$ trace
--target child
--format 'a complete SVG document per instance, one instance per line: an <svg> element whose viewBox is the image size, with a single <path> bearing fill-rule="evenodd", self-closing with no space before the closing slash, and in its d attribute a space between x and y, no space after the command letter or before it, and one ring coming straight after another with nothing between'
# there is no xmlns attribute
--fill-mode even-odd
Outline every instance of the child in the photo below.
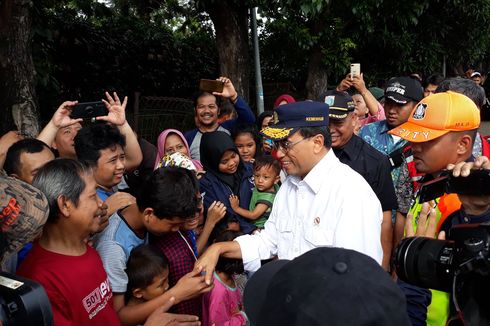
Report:
<svg viewBox="0 0 490 326"><path fill-rule="evenodd" d="M254 180L255 186L250 203L249 210L239 207L239 200L237 196L233 195L230 196L230 202L233 210L239 215L252 220L254 224L257 228L262 229L270 214L275 196L279 187L278 183L280 179L279 175L281 170L279 162L271 156L264 156L257 158L254 164Z"/></svg>
<svg viewBox="0 0 490 326"><path fill-rule="evenodd" d="M218 131L213 132L207 132L202 135L200 147L201 161L207 173L199 180L200 186L200 192L203 196L205 213L214 201L218 201L224 204L227 208L226 215L216 226L213 232L213 236L218 234L227 226L229 219L238 219L241 231L248 234L252 233L256 228L253 224L233 212L229 200L231 194L238 194L243 208L248 208L252 196L253 182L253 168L251 163L241 160L237 149L232 139L228 134Z"/></svg>
<svg viewBox="0 0 490 326"><path fill-rule="evenodd" d="M211 292L207 293L204 297L203 302L203 325L222 325L237 326L246 325L248 320L242 309L242 294L240 290L236 285L234 278L234 274L240 274L244 272L244 268L241 259L232 259L220 257L215 268L214 276L214 287ZM215 242L220 242L231 241L235 238L244 234L240 232L229 231L225 231L216 238Z"/></svg>
<svg viewBox="0 0 490 326"><path fill-rule="evenodd" d="M136 305L153 299L163 294L169 287L168 274L169 276L169 264L167 258L157 249L149 245L140 245L132 250L127 263L126 272L128 279L127 290L125 294L125 298L128 306Z"/></svg>
<svg viewBox="0 0 490 326"><path fill-rule="evenodd" d="M260 139L255 125L251 124L243 124L236 126L232 133L232 138L238 150L240 157L244 162L248 162L253 163L254 160L259 149Z"/></svg>

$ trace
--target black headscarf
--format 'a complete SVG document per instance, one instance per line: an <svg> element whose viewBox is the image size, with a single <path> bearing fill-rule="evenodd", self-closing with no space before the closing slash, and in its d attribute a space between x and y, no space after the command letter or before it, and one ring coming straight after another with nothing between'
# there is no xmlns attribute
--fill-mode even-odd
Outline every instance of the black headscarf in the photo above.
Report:
<svg viewBox="0 0 490 326"><path fill-rule="evenodd" d="M223 155L226 151L231 150L239 155L238 151L233 141L229 135L224 132L218 131L203 133L200 144L200 160L206 172L214 174L219 180L228 185L234 194L238 194L240 186L243 167L241 158L237 170L234 174L227 174L219 171L219 165Z"/></svg>

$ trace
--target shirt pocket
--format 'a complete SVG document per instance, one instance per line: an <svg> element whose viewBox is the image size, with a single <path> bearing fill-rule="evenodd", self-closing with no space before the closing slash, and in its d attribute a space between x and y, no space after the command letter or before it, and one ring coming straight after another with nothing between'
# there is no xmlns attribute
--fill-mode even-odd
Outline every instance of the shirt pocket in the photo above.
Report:
<svg viewBox="0 0 490 326"><path fill-rule="evenodd" d="M334 239L334 235L333 231L326 229L320 227L320 226L316 225L316 226L305 227L305 234L304 236L306 241L313 247L333 246Z"/></svg>
<svg viewBox="0 0 490 326"><path fill-rule="evenodd" d="M289 252L294 245L294 234L293 236L294 228L293 221L289 220L279 219L276 226L277 234L277 253L279 257L289 257Z"/></svg>

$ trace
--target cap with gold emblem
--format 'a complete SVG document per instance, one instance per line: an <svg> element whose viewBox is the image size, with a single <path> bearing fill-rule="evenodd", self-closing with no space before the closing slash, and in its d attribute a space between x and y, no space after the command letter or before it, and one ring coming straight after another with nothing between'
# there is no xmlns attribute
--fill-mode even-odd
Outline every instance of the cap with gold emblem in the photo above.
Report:
<svg viewBox="0 0 490 326"><path fill-rule="evenodd" d="M273 140L281 140L295 133L300 127L313 127L328 126L329 122L329 106L325 103L310 101L304 101L281 105L275 110L272 123L269 127L262 129L261 132L264 136Z"/></svg>

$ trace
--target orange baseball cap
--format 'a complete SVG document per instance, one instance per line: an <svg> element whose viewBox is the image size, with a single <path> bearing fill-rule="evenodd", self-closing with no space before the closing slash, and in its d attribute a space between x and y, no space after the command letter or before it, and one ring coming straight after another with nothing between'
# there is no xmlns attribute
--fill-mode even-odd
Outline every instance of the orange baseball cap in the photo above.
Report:
<svg viewBox="0 0 490 326"><path fill-rule="evenodd" d="M451 131L464 131L477 129L480 124L480 111L472 100L465 95L450 91L430 95L419 102L411 113L408 121L397 127L389 131L390 134L397 136L411 142L424 142L432 140L441 136Z"/></svg>

